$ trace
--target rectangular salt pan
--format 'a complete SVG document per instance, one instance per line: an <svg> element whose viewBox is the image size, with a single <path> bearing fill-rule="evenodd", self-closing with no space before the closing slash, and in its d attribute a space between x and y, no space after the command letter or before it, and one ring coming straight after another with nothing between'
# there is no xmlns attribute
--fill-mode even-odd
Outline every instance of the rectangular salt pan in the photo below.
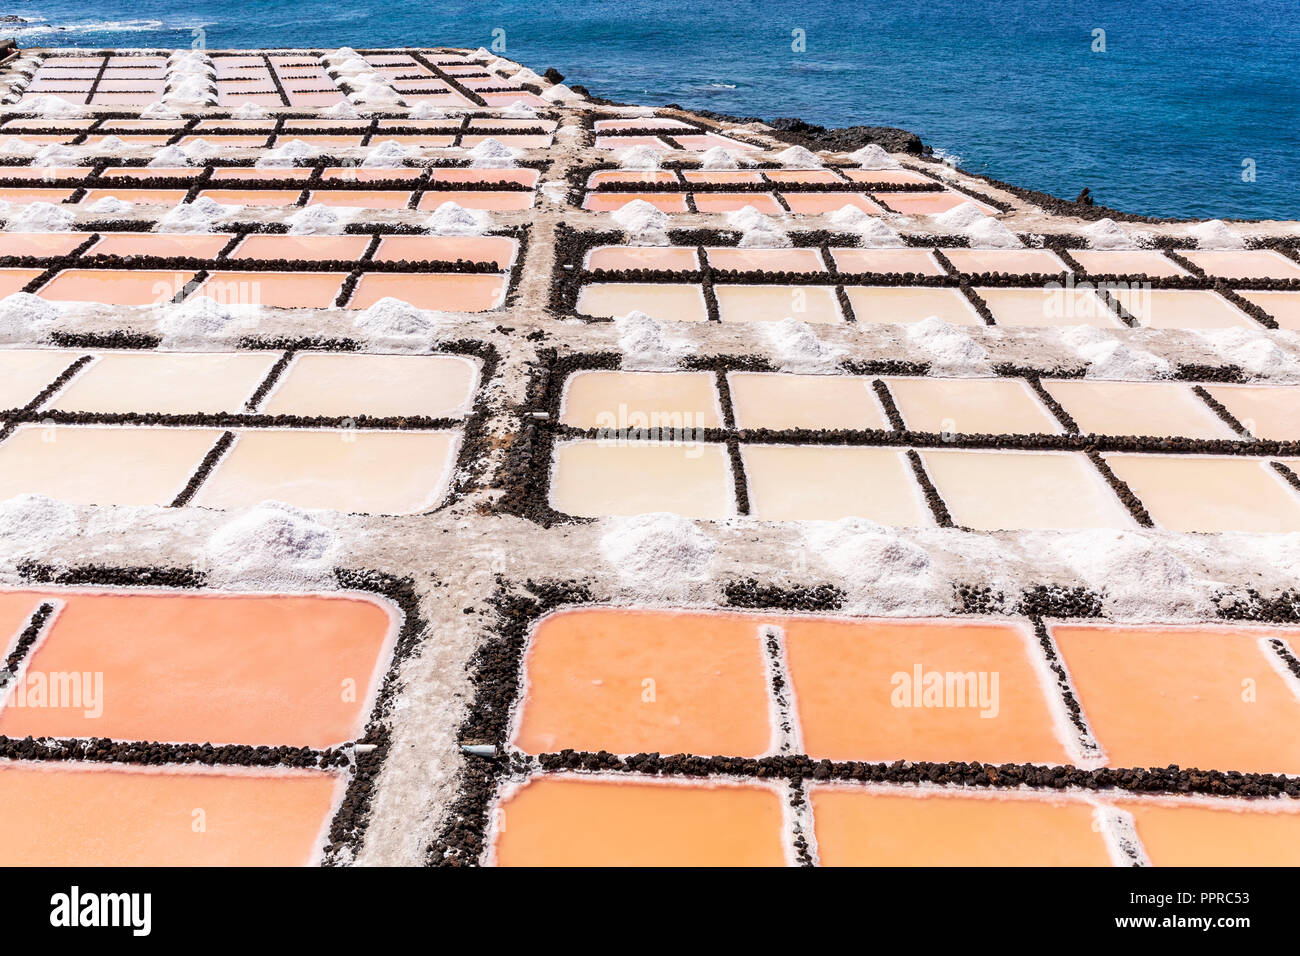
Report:
<svg viewBox="0 0 1300 956"><path fill-rule="evenodd" d="M1133 519L1084 454L1067 453L951 450L925 450L920 453L927 471L955 521L959 525L985 531L1032 529L1133 528Z"/></svg>
<svg viewBox="0 0 1300 956"><path fill-rule="evenodd" d="M0 447L0 499L31 493L46 495L80 505L168 505L177 497L222 432L216 429L119 426L28 425L21 425Z"/></svg>
<svg viewBox="0 0 1300 956"><path fill-rule="evenodd" d="M749 493L751 514L763 520L837 520L847 517L863 517L882 524L912 527L932 524L930 516L903 451L890 448L843 446L745 444L741 446Z"/></svg>
<svg viewBox="0 0 1300 956"><path fill-rule="evenodd" d="M305 866L318 861L322 832L346 782L340 774L317 771L263 770L248 772L182 768L160 770L112 765L15 762L0 766L0 798L10 819L23 821L0 846L0 864L7 866ZM203 828L195 828L195 809L202 810Z"/></svg>
<svg viewBox="0 0 1300 956"><path fill-rule="evenodd" d="M270 498L302 508L316 508L368 514L414 514L434 508L446 497L461 433L454 431L387 431L356 429L323 430L309 429L269 429L239 431L234 443L196 495L194 503L203 507L228 508L250 507Z"/></svg>
<svg viewBox="0 0 1300 956"><path fill-rule="evenodd" d="M458 356L342 354L307 351L296 355L260 408L267 414L350 416L392 416L463 417L468 413L478 381L478 363Z"/></svg>
<svg viewBox="0 0 1300 956"><path fill-rule="evenodd" d="M697 429L721 427L721 419L713 374L706 372L665 372L609 371L582 371L571 376L566 383L562 403L561 420L564 424L582 428L600 428L606 431L624 431L630 429L651 429L682 437Z"/></svg>
<svg viewBox="0 0 1300 956"><path fill-rule="evenodd" d="M668 511L691 518L723 518L734 514L734 487L726 446L690 441L675 443L636 440L584 441L565 442L555 449L549 501L557 511L584 518Z"/></svg>

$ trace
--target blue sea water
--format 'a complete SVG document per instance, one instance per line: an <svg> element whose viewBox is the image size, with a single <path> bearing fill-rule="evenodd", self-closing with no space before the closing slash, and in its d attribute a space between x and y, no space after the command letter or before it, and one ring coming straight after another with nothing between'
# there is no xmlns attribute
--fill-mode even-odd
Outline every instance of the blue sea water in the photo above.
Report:
<svg viewBox="0 0 1300 956"><path fill-rule="evenodd" d="M652 105L675 104L762 117L796 116L825 125L879 124L908 128L973 171L1070 199L1087 185L1100 203L1144 215L1300 219L1300 4L1295 0L851 0L734 0L697 4L644 0L445 2L431 0L37 0L0 9L35 21L25 25L0 24L0 36L16 35L23 45L104 46L191 46L199 30L210 48L444 45L476 47L504 41L504 54L540 71L549 65L610 99Z"/></svg>

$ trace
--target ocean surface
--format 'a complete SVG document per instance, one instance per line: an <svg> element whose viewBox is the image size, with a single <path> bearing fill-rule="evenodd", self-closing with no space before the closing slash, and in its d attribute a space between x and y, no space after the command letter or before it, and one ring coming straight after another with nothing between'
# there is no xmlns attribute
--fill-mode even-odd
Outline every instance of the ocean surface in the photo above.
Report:
<svg viewBox="0 0 1300 956"><path fill-rule="evenodd" d="M33 22L0 25L0 33L30 46L114 46L303 47L443 45L490 47L539 71L555 65L568 79L610 99L649 105L676 104L764 118L795 116L824 125L880 124L907 128L969 170L1071 199L1088 186L1099 203L1146 215L1300 219L1300 4L1295 0L973 0L962 2L927 0L732 0L703 4L617 0L442 2L435 0L37 0L0 9Z"/></svg>

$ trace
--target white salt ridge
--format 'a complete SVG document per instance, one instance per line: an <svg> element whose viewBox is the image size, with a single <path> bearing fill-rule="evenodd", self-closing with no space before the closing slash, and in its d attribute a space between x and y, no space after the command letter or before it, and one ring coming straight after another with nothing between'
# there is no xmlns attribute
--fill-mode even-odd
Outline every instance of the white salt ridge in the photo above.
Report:
<svg viewBox="0 0 1300 956"><path fill-rule="evenodd" d="M218 221L236 214L242 207L238 205L223 205L208 197L201 196L192 203L182 203L173 208L160 219L156 231L161 232L194 233L211 232Z"/></svg>
<svg viewBox="0 0 1300 956"><path fill-rule="evenodd" d="M808 554L838 577L845 579L853 592L849 596L856 610L883 613L944 613L948 610L939 596L944 590L930 553L916 543L906 540L899 532L862 518L848 517L835 522L823 521L802 523L804 542L801 552Z"/></svg>
<svg viewBox="0 0 1300 956"><path fill-rule="evenodd" d="M938 227L955 232L963 232L983 219L988 218L981 208L973 202L967 201L946 212L931 217Z"/></svg>
<svg viewBox="0 0 1300 956"><path fill-rule="evenodd" d="M1243 328L1223 328L1219 329L1194 330L1193 333L1205 341L1215 356L1220 360L1239 367L1252 376L1263 377L1277 377L1284 373L1289 373L1289 377L1294 377L1296 370L1295 363L1286 352L1279 348L1266 332Z"/></svg>
<svg viewBox="0 0 1300 956"><path fill-rule="evenodd" d="M910 342L928 354L932 366L943 371L972 372L988 371L989 357L987 351L957 326L946 323L936 316L931 316L906 326L906 335Z"/></svg>
<svg viewBox="0 0 1300 956"><path fill-rule="evenodd" d="M849 155L849 158L861 168L873 170L898 168L899 164L878 144L868 144Z"/></svg>
<svg viewBox="0 0 1300 956"><path fill-rule="evenodd" d="M108 135L98 142L95 148L99 152L112 154L125 150L136 150L148 148L145 144L130 144L115 135Z"/></svg>
<svg viewBox="0 0 1300 956"><path fill-rule="evenodd" d="M75 219L74 213L66 205L37 201L22 207L17 214L9 218L6 227L8 231L31 233L63 231L70 230Z"/></svg>
<svg viewBox="0 0 1300 956"><path fill-rule="evenodd" d="M333 530L318 522L311 513L277 501L266 501L222 526L208 539L206 551L210 580L219 586L232 586L271 590L333 589L337 587L333 570L340 548L339 537Z"/></svg>
<svg viewBox="0 0 1300 956"><path fill-rule="evenodd" d="M361 208L329 206L319 203L313 203L296 212L286 220L290 226L289 233L293 235L337 235L343 233L347 224L361 212Z"/></svg>
<svg viewBox="0 0 1300 956"><path fill-rule="evenodd" d="M679 590L682 582L702 581L707 578L714 558L715 546L710 536L689 519L666 513L650 513L635 516L606 519L600 541L600 553L623 581L634 585L639 592L651 596Z"/></svg>
<svg viewBox="0 0 1300 956"><path fill-rule="evenodd" d="M378 341L390 341L395 339L428 338L442 325L442 313L422 310L407 302L393 297L383 297L368 308L357 313L354 322L355 327L363 332L368 338Z"/></svg>
<svg viewBox="0 0 1300 956"><path fill-rule="evenodd" d="M1232 230L1221 220L1216 219L1198 223L1187 230L1187 234L1196 240L1198 249L1217 250L1243 249L1245 245L1244 238Z"/></svg>
<svg viewBox="0 0 1300 956"><path fill-rule="evenodd" d="M515 119L531 119L536 118L537 114L533 107L521 100L517 100L501 111L501 117Z"/></svg>
<svg viewBox="0 0 1300 956"><path fill-rule="evenodd" d="M656 170L662 167L662 157L660 151L652 147L644 145L639 145L630 148L618 151L616 158L621 168L631 170Z"/></svg>
<svg viewBox="0 0 1300 956"><path fill-rule="evenodd" d="M986 216L963 231L970 241L970 247L976 249L1019 249L1025 246L1015 234L999 221Z"/></svg>
<svg viewBox="0 0 1300 956"><path fill-rule="evenodd" d="M516 158L516 152L493 137L487 137L470 149L471 166L475 168L497 169L514 167Z"/></svg>
<svg viewBox="0 0 1300 956"><path fill-rule="evenodd" d="M134 208L134 203L123 200L115 196L108 195L101 198L86 208L88 212L99 215L117 215L128 212Z"/></svg>
<svg viewBox="0 0 1300 956"><path fill-rule="evenodd" d="M16 291L0 300L0 339L12 343L31 343L42 339L49 327L62 317L63 308L60 304L49 301L30 293Z"/></svg>
<svg viewBox="0 0 1300 956"><path fill-rule="evenodd" d="M635 199L610 213L612 220L627 234L629 238L644 244L665 244L667 240L668 215L645 200Z"/></svg>
<svg viewBox="0 0 1300 956"><path fill-rule="evenodd" d="M403 166L407 158L415 154L417 150L402 144L394 140L385 140L370 149L362 161L361 166L365 168L394 168Z"/></svg>
<svg viewBox="0 0 1300 956"><path fill-rule="evenodd" d="M1174 370L1168 361L1144 350L1133 347L1120 340L1115 334L1091 326L1079 325L1059 330L1062 339L1087 365L1085 377L1109 380L1146 380L1170 377Z"/></svg>
<svg viewBox="0 0 1300 956"><path fill-rule="evenodd" d="M801 372L835 372L845 351L841 347L830 345L819 339L811 326L792 317L787 317L777 322L763 324L762 333L767 342L771 354L782 371Z"/></svg>
<svg viewBox="0 0 1300 956"><path fill-rule="evenodd" d="M0 502L0 551L9 556L18 557L46 553L51 546L79 534L82 528L75 509L63 501L36 494L23 494Z"/></svg>
<svg viewBox="0 0 1300 956"><path fill-rule="evenodd" d="M236 316L230 308L205 295L196 295L175 306L167 306L157 325L164 338L164 343L170 346L204 344L210 339L230 334L237 326Z"/></svg>
<svg viewBox="0 0 1300 956"><path fill-rule="evenodd" d="M159 149L147 163L148 167L179 167L195 165L194 160L182 149L176 144Z"/></svg>
<svg viewBox="0 0 1300 956"><path fill-rule="evenodd" d="M1136 246L1135 240L1116 223L1108 217L1087 225L1080 230L1081 234L1087 238L1090 248L1102 250L1111 250L1130 249Z"/></svg>
<svg viewBox="0 0 1300 956"><path fill-rule="evenodd" d="M76 165L81 156L81 151L70 147L58 144L49 144L36 151L31 161L31 166L42 167L52 167Z"/></svg>
<svg viewBox="0 0 1300 956"><path fill-rule="evenodd" d="M664 325L646 313L635 311L613 319L620 349L623 354L623 367L627 369L664 371L676 368L680 358L690 352L690 346L680 339L666 334Z"/></svg>
<svg viewBox="0 0 1300 956"><path fill-rule="evenodd" d="M739 168L739 164L736 158L731 152L720 146L714 146L704 152L701 157L701 168L709 170L726 170Z"/></svg>
<svg viewBox="0 0 1300 956"><path fill-rule="evenodd" d="M804 147L797 145L793 145L782 151L775 156L776 161L787 167L801 169L808 169L822 167L824 163L821 157Z"/></svg>
<svg viewBox="0 0 1300 956"><path fill-rule="evenodd" d="M443 203L434 211L426 222L426 227L430 233L437 235L457 235L464 236L485 234L492 226L492 219L486 211L466 209L451 201Z"/></svg>

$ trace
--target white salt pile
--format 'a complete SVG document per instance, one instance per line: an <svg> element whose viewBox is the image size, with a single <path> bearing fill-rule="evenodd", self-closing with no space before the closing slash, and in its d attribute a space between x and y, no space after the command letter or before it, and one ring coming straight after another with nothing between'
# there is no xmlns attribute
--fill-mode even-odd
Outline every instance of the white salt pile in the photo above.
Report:
<svg viewBox="0 0 1300 956"><path fill-rule="evenodd" d="M1108 530L1089 530L1052 535L1043 545L1061 560L1091 589L1101 594L1107 616L1157 622L1207 612L1214 582L1197 578L1191 568L1169 549L1163 546L1158 533Z"/></svg>
<svg viewBox="0 0 1300 956"><path fill-rule="evenodd" d="M9 231L31 233L65 231L70 230L76 217L67 205L38 201L22 207L18 213L8 219L6 227Z"/></svg>
<svg viewBox="0 0 1300 956"><path fill-rule="evenodd" d="M181 167L195 165L194 160L182 149L177 145L169 145L158 150L146 165L150 167Z"/></svg>
<svg viewBox="0 0 1300 956"><path fill-rule="evenodd" d="M616 160L622 168L630 170L656 170L661 168L662 160L661 151L646 145L639 145L616 152Z"/></svg>
<svg viewBox="0 0 1300 956"><path fill-rule="evenodd" d="M15 136L9 136L0 142L0 152L7 155L28 156L33 155L41 148L36 144Z"/></svg>
<svg viewBox="0 0 1300 956"><path fill-rule="evenodd" d="M1109 218L1105 218L1083 227L1080 231L1087 239L1090 247L1094 249L1106 250L1129 249L1134 248L1137 243L1119 225Z"/></svg>
<svg viewBox="0 0 1300 956"><path fill-rule="evenodd" d="M497 169L514 167L516 159L515 151L493 138L487 137L468 151L472 167L476 168Z"/></svg>
<svg viewBox="0 0 1300 956"><path fill-rule="evenodd" d="M136 144L128 143L114 135L107 135L96 144L94 148L97 152L112 154L127 150L143 150L149 148L147 144Z"/></svg>
<svg viewBox="0 0 1300 956"><path fill-rule="evenodd" d="M1188 235L1196 240L1198 248L1209 250L1227 250L1244 248L1245 244L1244 238L1232 230L1221 219L1202 222L1190 227L1187 231Z"/></svg>
<svg viewBox="0 0 1300 956"><path fill-rule="evenodd" d="M354 322L355 327L372 340L385 341L416 338L426 339L437 330L442 321L442 313L421 310L408 302L392 297L384 297L368 308L357 313Z"/></svg>
<svg viewBox="0 0 1300 956"><path fill-rule="evenodd" d="M220 147L209 141L200 137L181 147L182 151L192 160L200 163L217 155L221 152Z"/></svg>
<svg viewBox="0 0 1300 956"><path fill-rule="evenodd" d="M70 147L58 144L49 144L39 149L35 152L31 161L31 166L42 167L55 167L76 165L81 156L81 151Z"/></svg>
<svg viewBox="0 0 1300 956"><path fill-rule="evenodd" d="M728 213L726 218L729 225L743 233L737 245L741 248L786 248L792 245L790 238L777 224L773 219L764 215L752 206L746 206L741 209Z"/></svg>
<svg viewBox="0 0 1300 956"><path fill-rule="evenodd" d="M293 235L335 235L343 233L345 227L361 210L361 208L329 206L319 203L313 203L299 210L286 220L290 226L289 233Z"/></svg>
<svg viewBox="0 0 1300 956"><path fill-rule="evenodd" d="M425 120L443 119L447 117L448 113L442 108L428 101L423 101L418 103L408 111L408 119Z"/></svg>
<svg viewBox="0 0 1300 956"><path fill-rule="evenodd" d="M876 144L868 144L849 155L849 158L861 168L873 170L897 168L899 164L880 146Z"/></svg>
<svg viewBox="0 0 1300 956"><path fill-rule="evenodd" d="M803 146L793 145L782 151L775 156L776 161L787 167L802 169L818 168L824 165L823 159Z"/></svg>
<svg viewBox="0 0 1300 956"><path fill-rule="evenodd" d="M0 338L7 342L20 343L31 343L42 339L50 326L62 317L62 306L27 292L15 292L0 300Z"/></svg>
<svg viewBox="0 0 1300 956"><path fill-rule="evenodd" d="M669 223L669 216L645 200L635 199L611 213L611 218L627 235L630 241L642 244L668 244L667 228Z"/></svg>
<svg viewBox="0 0 1300 956"><path fill-rule="evenodd" d="M1147 380L1169 377L1174 371L1169 362L1149 352L1126 344L1113 334L1093 326L1080 325L1060 329L1061 338L1087 365L1085 375L1090 378L1114 380Z"/></svg>
<svg viewBox="0 0 1300 956"><path fill-rule="evenodd" d="M580 102L584 99L569 87L563 84L556 84L543 92L541 95L544 100L555 103L575 103Z"/></svg>
<svg viewBox="0 0 1300 956"><path fill-rule="evenodd" d="M820 521L803 524L804 551L838 577L845 579L852 589L850 600L857 609L885 613L905 612L922 614L947 612L944 583L937 574L930 554L916 543L906 540L897 532L861 518L849 517L834 522Z"/></svg>
<svg viewBox="0 0 1300 956"><path fill-rule="evenodd" d="M164 312L157 324L165 343L170 346L201 345L211 339L229 335L237 326L236 316L228 307L205 295L193 295L178 306L164 306Z"/></svg>
<svg viewBox="0 0 1300 956"><path fill-rule="evenodd" d="M247 102L234 109L231 114L231 118L239 120L253 120L266 118L269 114L267 110L259 104L252 102Z"/></svg>
<svg viewBox="0 0 1300 956"><path fill-rule="evenodd" d="M426 229L431 233L437 235L482 235L492 227L492 219L486 211L465 209L451 200L441 204L430 216L426 222Z"/></svg>
<svg viewBox="0 0 1300 956"><path fill-rule="evenodd" d="M970 201L966 201L946 212L931 216L937 227L952 232L964 232L987 216L979 206Z"/></svg>
<svg viewBox="0 0 1300 956"><path fill-rule="evenodd" d="M986 216L963 231L969 237L970 247L977 249L1016 249L1023 248L1024 244L1015 234L999 221Z"/></svg>
<svg viewBox="0 0 1300 956"><path fill-rule="evenodd" d="M735 155L721 146L714 146L704 152L701 157L701 168L711 170L739 169L739 164Z"/></svg>
<svg viewBox="0 0 1300 956"><path fill-rule="evenodd" d="M501 111L501 116L505 118L516 119L534 119L537 115L536 111L529 105L521 100L516 100Z"/></svg>
<svg viewBox="0 0 1300 956"><path fill-rule="evenodd" d="M77 535L81 530L81 524L74 509L64 502L37 494L23 494L0 502L0 551L15 557L46 553L52 545Z"/></svg>
<svg viewBox="0 0 1300 956"><path fill-rule="evenodd" d="M283 143L274 149L266 152L257 158L254 165L258 168L288 168L313 159L319 154L314 147L300 139L294 139Z"/></svg>
<svg viewBox="0 0 1300 956"><path fill-rule="evenodd" d="M54 95L47 94L36 96L27 100L14 109L18 112L27 113L45 118L58 119L76 118L87 115L88 111L82 107Z"/></svg>
<svg viewBox="0 0 1300 956"><path fill-rule="evenodd" d="M211 232L218 222L236 214L242 207L238 205L223 205L208 197L201 196L192 203L182 203L173 208L160 219L156 231L161 232L196 233Z"/></svg>
<svg viewBox="0 0 1300 956"><path fill-rule="evenodd" d="M962 373L985 372L990 369L988 352L959 327L944 322L936 316L931 316L905 327L908 341L926 353L932 366L937 370Z"/></svg>
<svg viewBox="0 0 1300 956"><path fill-rule="evenodd" d="M122 200L115 196L107 195L86 207L87 212L99 215L119 215L128 212L134 208L134 203Z"/></svg>
<svg viewBox="0 0 1300 956"><path fill-rule="evenodd" d="M865 248L900 248L906 245L902 236L880 218L868 214L858 206L846 205L828 215L829 222L838 230L856 233L859 237L858 244Z"/></svg>
<svg viewBox="0 0 1300 956"><path fill-rule="evenodd" d="M141 109L140 118L159 120L172 120L181 118L181 113L173 107L161 101L155 101Z"/></svg>
<svg viewBox="0 0 1300 956"><path fill-rule="evenodd" d="M339 102L330 107L321 110L321 115L331 118L338 119L355 119L361 116L360 112L350 103L346 100L340 100Z"/></svg>
<svg viewBox="0 0 1300 956"><path fill-rule="evenodd" d="M1285 373L1288 378L1294 377L1297 371L1295 361L1272 340L1267 332L1243 328L1222 328L1218 329L1192 330L1193 334L1204 340L1210 351L1218 360L1241 368L1252 376L1263 377L1277 377Z"/></svg>
<svg viewBox="0 0 1300 956"><path fill-rule="evenodd" d="M520 85L528 84L539 85L545 82L541 76L527 67L521 67L513 76L513 80Z"/></svg>
<svg viewBox="0 0 1300 956"><path fill-rule="evenodd" d="M623 353L623 367L627 369L661 371L677 368L679 359L690 352L690 346L682 340L666 334L664 325L646 313L639 311L633 311L624 316L613 318L620 349Z"/></svg>
<svg viewBox="0 0 1300 956"><path fill-rule="evenodd" d="M419 152L416 148L410 147L393 140L386 140L370 148L360 165L365 168L394 168L403 166L407 158Z"/></svg>
<svg viewBox="0 0 1300 956"><path fill-rule="evenodd" d="M845 351L841 347L828 344L819 339L810 325L791 317L787 317L777 322L762 324L762 331L772 357L782 371L799 372L835 372Z"/></svg>
<svg viewBox="0 0 1300 956"><path fill-rule="evenodd" d="M210 581L219 586L233 586L272 590L332 589L336 587L333 568L341 547L338 535L307 512L277 501L266 501L222 526L209 539L206 549Z"/></svg>
<svg viewBox="0 0 1300 956"><path fill-rule="evenodd" d="M679 590L682 582L695 582L707 579L716 549L710 536L689 519L666 513L649 513L635 516L606 519L600 541L601 554L623 581L633 583L639 592L651 596Z"/></svg>

